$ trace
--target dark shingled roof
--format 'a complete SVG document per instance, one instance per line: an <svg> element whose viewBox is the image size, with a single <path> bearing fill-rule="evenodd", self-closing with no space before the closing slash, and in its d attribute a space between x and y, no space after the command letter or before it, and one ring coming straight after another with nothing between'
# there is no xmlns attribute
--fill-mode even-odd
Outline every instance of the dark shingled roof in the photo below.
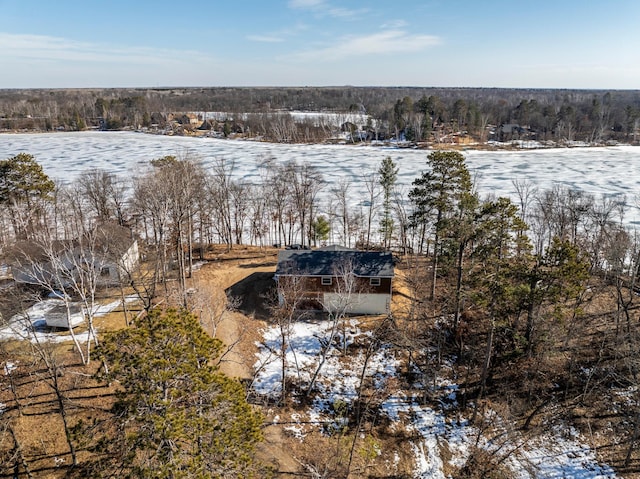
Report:
<svg viewBox="0 0 640 479"><path fill-rule="evenodd" d="M364 277L394 277L394 271L393 258L391 252L378 252L347 250L330 251L324 250L284 250L279 252L276 275L332 276L336 274L336 269L350 261L354 264L354 275Z"/></svg>

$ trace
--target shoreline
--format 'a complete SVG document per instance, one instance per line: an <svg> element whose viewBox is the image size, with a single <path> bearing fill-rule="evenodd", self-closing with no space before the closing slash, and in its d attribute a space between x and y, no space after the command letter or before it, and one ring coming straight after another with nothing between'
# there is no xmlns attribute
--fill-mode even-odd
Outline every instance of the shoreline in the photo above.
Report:
<svg viewBox="0 0 640 479"><path fill-rule="evenodd" d="M104 134L139 134L172 138L194 138L209 139L225 141L253 142L262 144L283 145L294 145L298 146L311 145L353 147L357 148L364 147L399 150L413 150L436 151L442 150L467 151L519 151L583 149L600 148L635 147L640 146L629 143L612 142L591 144L586 142L578 141L557 143L547 141L545 145L535 140L514 140L510 142L493 142L461 144L453 143L431 143L423 142L419 143L407 142L384 141L380 140L374 141L353 143L342 139L331 139L321 142L302 143L292 142L275 142L265 141L258 138L235 137L231 138L221 138L205 134L197 135L183 135L165 134L161 132L157 132L134 130L105 130L59 131L16 131L0 130L0 137L6 135L43 135Z"/></svg>

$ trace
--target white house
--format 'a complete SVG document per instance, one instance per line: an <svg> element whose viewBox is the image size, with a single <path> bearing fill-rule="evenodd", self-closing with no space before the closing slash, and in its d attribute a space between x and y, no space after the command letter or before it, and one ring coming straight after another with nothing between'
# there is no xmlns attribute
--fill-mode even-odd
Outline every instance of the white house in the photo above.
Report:
<svg viewBox="0 0 640 479"><path fill-rule="evenodd" d="M139 262L138 242L127 228L111 223L101 225L80 238L74 240L54 241L45 243L23 242L16 244L10 254L12 274L15 281L21 283L47 285L62 283L66 286L82 277L94 279L97 286L118 285L123 272L130 270Z"/></svg>

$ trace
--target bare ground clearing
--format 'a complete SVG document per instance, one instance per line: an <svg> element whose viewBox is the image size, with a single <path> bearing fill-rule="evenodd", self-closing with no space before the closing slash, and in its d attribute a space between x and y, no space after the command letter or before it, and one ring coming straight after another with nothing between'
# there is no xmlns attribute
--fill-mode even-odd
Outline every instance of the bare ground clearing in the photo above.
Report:
<svg viewBox="0 0 640 479"><path fill-rule="evenodd" d="M251 248L236 247L231 251L215 252L211 257L194 275L192 283L199 301L203 306L201 313L205 327L225 344L221 365L221 370L231 377L247 380L251 378L257 350L256 342L260 341L266 313L264 294L274 285L273 280L277 257L277 250L273 249L258 250ZM221 306L226 301L234 302L232 311L224 310Z"/></svg>

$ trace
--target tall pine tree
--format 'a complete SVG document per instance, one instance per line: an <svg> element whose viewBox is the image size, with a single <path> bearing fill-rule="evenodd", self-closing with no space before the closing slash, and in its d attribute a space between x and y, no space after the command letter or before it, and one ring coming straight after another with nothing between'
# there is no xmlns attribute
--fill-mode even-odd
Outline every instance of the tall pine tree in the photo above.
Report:
<svg viewBox="0 0 640 479"><path fill-rule="evenodd" d="M112 427L96 449L100 458L89 473L112 477L113 473L126 477L148 478L205 477L252 477L258 469L253 459L253 449L261 437L261 416L246 402L244 390L239 382L223 375L213 363L222 345L203 331L196 317L186 312L152 310L147 316L136 321L133 327L107 334L99 351L109 370L106 379L120 385L112 418Z"/></svg>
<svg viewBox="0 0 640 479"><path fill-rule="evenodd" d="M472 191L472 184L470 174L465 164L465 158L461 153L454 151L435 151L427 156L428 171L423 172L421 176L413 181L413 187L409 194L410 199L414 205L415 212L412 217L414 225L427 231L431 230L433 249L432 279L431 300L435 297L438 267L442 246L442 239L453 230L453 222L459 209L467 207Z"/></svg>
<svg viewBox="0 0 640 479"><path fill-rule="evenodd" d="M383 193L384 197L383 202L383 217L381 221L381 232L383 236L383 244L385 248L389 248L393 232L394 226L393 220L391 214L391 195L395 184L397 180L398 168L391 158L392 157L386 157L382 162L378 172L380 177L379 182L383 189Z"/></svg>

